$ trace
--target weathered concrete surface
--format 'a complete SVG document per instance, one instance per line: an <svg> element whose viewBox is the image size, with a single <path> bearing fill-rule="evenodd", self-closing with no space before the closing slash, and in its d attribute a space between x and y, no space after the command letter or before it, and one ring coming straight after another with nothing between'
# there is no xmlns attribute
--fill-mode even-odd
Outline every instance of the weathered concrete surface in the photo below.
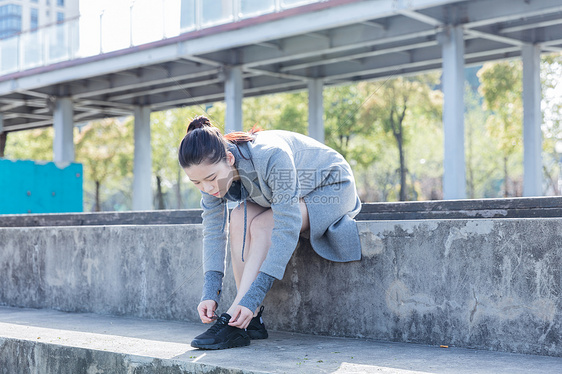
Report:
<svg viewBox="0 0 562 374"><path fill-rule="evenodd" d="M280 283L276 282L266 298L266 320L273 329L308 333L454 346L546 355L562 356L562 326L560 293L562 280L562 219L481 219L477 220L359 221L364 257L360 262L344 264L332 263L319 258L303 240ZM0 228L0 285L0 303L4 305L154 318L197 321L195 307L199 300L201 285L201 225L111 226L23 228ZM222 308L233 299L234 288L230 266L227 262L228 270Z"/></svg>
<svg viewBox="0 0 562 374"><path fill-rule="evenodd" d="M199 351L188 346L191 338L205 330L206 326L200 323L150 320L89 314L71 314L45 310L33 310L0 307L0 374L28 373L47 374L68 374L161 373L176 374L199 373L345 373L410 374L433 373L477 374L481 373L510 374L522 373L545 374L559 373L562 366L562 358L450 348L444 349L434 346L401 343L377 342L371 340L327 337L271 331L269 340L254 341L248 347L219 351Z"/></svg>
<svg viewBox="0 0 562 374"><path fill-rule="evenodd" d="M362 261L349 264L332 263L318 258L307 245L300 247L285 275L285 280L275 285L265 302L275 305L274 327L278 329L342 336L356 336L395 341L439 344L525 353L562 356L562 302L560 296L562 277L562 219L549 219L359 222L365 254Z"/></svg>
<svg viewBox="0 0 562 374"><path fill-rule="evenodd" d="M1 305L38 308L49 308L71 312L91 312L103 314L128 315L147 318L182 319L194 320L198 318L194 305L198 305L202 283L201 256L202 231L200 225L157 226L113 226L10 228L0 229L0 241L2 248L0 255L0 278L2 286L0 290L0 301ZM233 281L227 281L226 298L234 291Z"/></svg>

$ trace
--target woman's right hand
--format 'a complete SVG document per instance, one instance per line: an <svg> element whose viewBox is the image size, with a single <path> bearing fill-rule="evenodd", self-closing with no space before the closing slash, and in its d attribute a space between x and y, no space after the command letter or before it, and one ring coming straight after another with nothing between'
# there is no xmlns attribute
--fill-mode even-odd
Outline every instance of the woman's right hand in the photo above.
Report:
<svg viewBox="0 0 562 374"><path fill-rule="evenodd" d="M217 307L217 303L213 300L203 300L205 301L201 301L197 308L200 318L203 323L209 323L213 322L216 318L212 318L214 317L214 313Z"/></svg>

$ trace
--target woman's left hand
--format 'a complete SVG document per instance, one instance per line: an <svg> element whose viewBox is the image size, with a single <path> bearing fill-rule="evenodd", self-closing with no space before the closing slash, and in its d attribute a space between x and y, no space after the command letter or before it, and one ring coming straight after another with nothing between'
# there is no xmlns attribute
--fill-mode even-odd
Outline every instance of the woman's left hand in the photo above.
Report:
<svg viewBox="0 0 562 374"><path fill-rule="evenodd" d="M229 325L235 327L243 329L247 328L252 318L254 313L249 309L241 305L237 305L233 314L229 322Z"/></svg>

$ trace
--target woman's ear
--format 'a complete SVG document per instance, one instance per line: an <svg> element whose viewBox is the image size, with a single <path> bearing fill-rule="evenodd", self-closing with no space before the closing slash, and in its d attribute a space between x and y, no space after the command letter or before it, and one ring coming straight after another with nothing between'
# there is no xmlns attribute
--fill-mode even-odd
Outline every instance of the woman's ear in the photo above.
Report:
<svg viewBox="0 0 562 374"><path fill-rule="evenodd" d="M235 162L235 158L233 154L229 151L226 151L226 159L227 163L229 166L233 166Z"/></svg>

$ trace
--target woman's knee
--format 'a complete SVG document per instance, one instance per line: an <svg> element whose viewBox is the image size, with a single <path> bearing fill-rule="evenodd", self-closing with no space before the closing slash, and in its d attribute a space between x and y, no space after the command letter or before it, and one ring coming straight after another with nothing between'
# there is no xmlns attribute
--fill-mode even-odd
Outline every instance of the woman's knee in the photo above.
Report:
<svg viewBox="0 0 562 374"><path fill-rule="evenodd" d="M249 233L251 237L271 237L272 232L274 224L273 219L273 215L270 209L256 216L252 221L249 227Z"/></svg>
<svg viewBox="0 0 562 374"><path fill-rule="evenodd" d="M255 218L260 216L266 209L256 204L247 202L246 212L245 214L244 208L244 204L239 205L231 211L229 229L231 241L241 241L245 232L246 235L246 240L249 240L250 234L251 236L250 228ZM243 217L246 215L246 218Z"/></svg>

